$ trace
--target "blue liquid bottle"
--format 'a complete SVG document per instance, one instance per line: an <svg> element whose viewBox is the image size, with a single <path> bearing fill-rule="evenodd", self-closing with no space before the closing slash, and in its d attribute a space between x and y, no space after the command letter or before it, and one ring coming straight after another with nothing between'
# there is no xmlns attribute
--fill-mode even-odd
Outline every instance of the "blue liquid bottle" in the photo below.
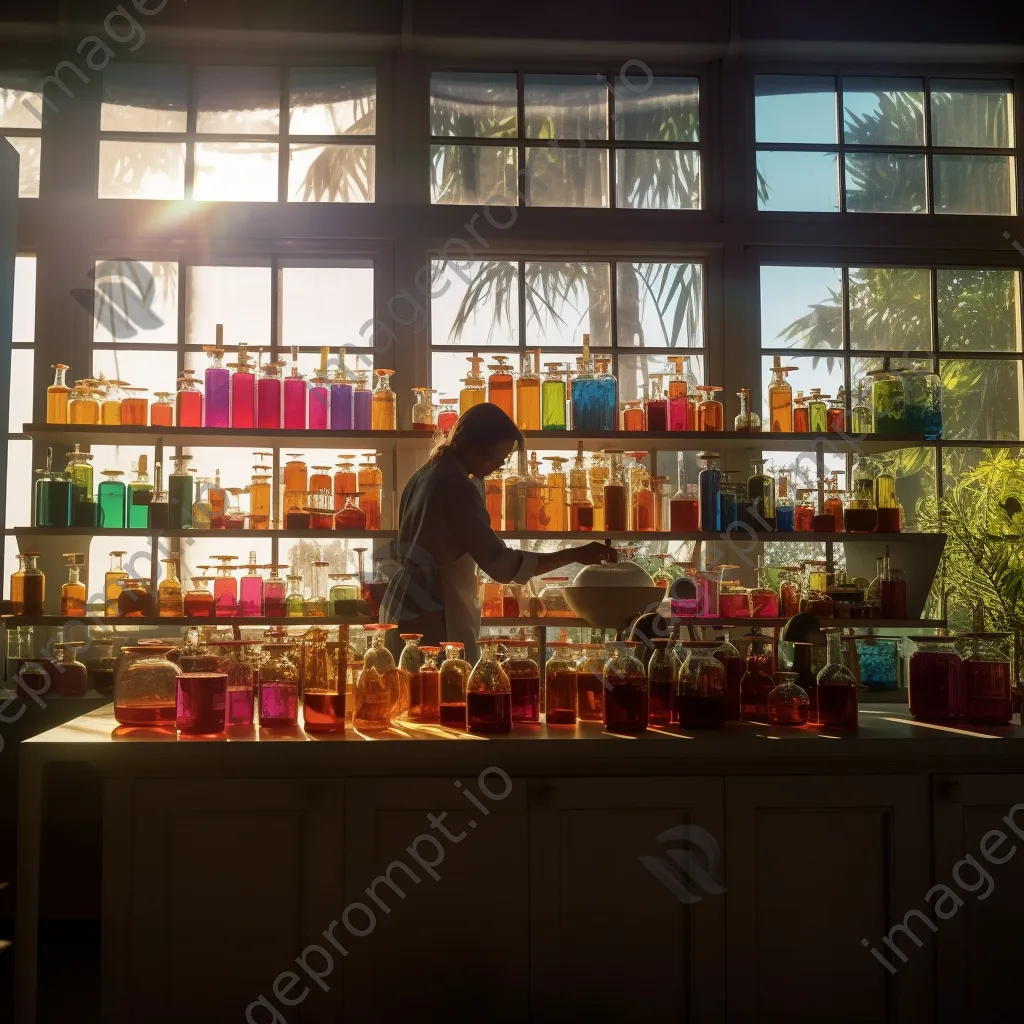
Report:
<svg viewBox="0 0 1024 1024"><path fill-rule="evenodd" d="M779 473L776 485L777 496L776 501L776 531L794 533L795 513L793 501L790 495L790 478L789 471L785 470Z"/></svg>
<svg viewBox="0 0 1024 1024"><path fill-rule="evenodd" d="M721 493L722 489L722 472L713 464L720 456L716 453L698 453L699 460L706 466L699 474L700 530L706 532L720 531L722 527Z"/></svg>
<svg viewBox="0 0 1024 1024"><path fill-rule="evenodd" d="M601 430L603 387L592 371L589 347L590 343L589 334L583 334L583 356L578 362L578 375L571 382L572 429L593 432Z"/></svg>
<svg viewBox="0 0 1024 1024"><path fill-rule="evenodd" d="M613 431L617 429L618 413L618 392L616 378L609 372L610 362L610 357L601 357L596 360L597 370L596 380L599 412L599 425L597 429L604 431Z"/></svg>
<svg viewBox="0 0 1024 1024"><path fill-rule="evenodd" d="M351 430L353 426L353 386L345 365L345 351L342 347L340 351L340 365L330 386L330 426L332 430Z"/></svg>

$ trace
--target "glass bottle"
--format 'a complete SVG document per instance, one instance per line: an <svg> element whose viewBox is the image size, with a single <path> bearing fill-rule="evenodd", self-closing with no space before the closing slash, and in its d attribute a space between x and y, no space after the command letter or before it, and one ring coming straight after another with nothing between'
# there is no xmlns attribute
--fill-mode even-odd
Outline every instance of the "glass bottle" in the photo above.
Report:
<svg viewBox="0 0 1024 1024"><path fill-rule="evenodd" d="M606 519L604 503L604 489L609 477L609 469L601 453L595 453L591 458L591 462L588 472L591 500L593 504L593 532L603 532L606 528Z"/></svg>
<svg viewBox="0 0 1024 1024"><path fill-rule="evenodd" d="M224 350L223 345L223 325L216 326L216 341L214 346L203 349L211 359L211 365L205 369L205 426L210 428L227 429L230 424L230 403L231 375L230 370L223 365Z"/></svg>
<svg viewBox="0 0 1024 1024"><path fill-rule="evenodd" d="M353 430L353 385L345 363L346 352L345 348L339 348L339 366L330 380L330 430Z"/></svg>
<svg viewBox="0 0 1024 1024"><path fill-rule="evenodd" d="M168 477L169 523L170 529L190 529L192 525L192 507L194 500L194 478L188 464L191 460L191 455L184 454L171 457L176 470Z"/></svg>
<svg viewBox="0 0 1024 1024"><path fill-rule="evenodd" d="M106 479L99 484L98 493L98 499L101 521L101 526L105 529L121 529L125 528L126 488L121 479L123 472L118 470L108 470L101 473Z"/></svg>
<svg viewBox="0 0 1024 1024"><path fill-rule="evenodd" d="M583 356L578 362L578 374L571 382L569 397L572 413L572 429L594 432L600 430L603 417L603 410L601 406L602 391L593 372L590 354L590 337L586 333L583 337Z"/></svg>
<svg viewBox="0 0 1024 1024"><path fill-rule="evenodd" d="M617 380L610 371L610 357L602 356L595 359L596 372L594 386L596 391L599 414L598 429L602 431L616 431L618 423L618 389Z"/></svg>
<svg viewBox="0 0 1024 1024"><path fill-rule="evenodd" d="M724 716L726 721L741 721L740 685L745 669L744 662L736 648L724 634L715 638L714 658L722 665L724 673L724 693L725 701Z"/></svg>
<svg viewBox="0 0 1024 1024"><path fill-rule="evenodd" d="M395 371L388 369L375 369L375 373L377 382L372 397L371 429L376 430L390 431L397 430L397 405L396 396L390 386L390 378Z"/></svg>
<svg viewBox="0 0 1024 1024"><path fill-rule="evenodd" d="M568 642L556 641L546 644L551 651L550 657L545 667L545 704L546 710L545 719L548 726L575 726L577 722L577 673L576 666L572 658L572 644Z"/></svg>
<svg viewBox="0 0 1024 1024"><path fill-rule="evenodd" d="M14 615L24 615L24 583L25 577L24 568L25 556L19 553L15 555L19 566L12 574L10 578L10 592Z"/></svg>
<svg viewBox="0 0 1024 1024"><path fill-rule="evenodd" d="M779 603L781 617L788 618L799 613L800 607L800 566L784 566L779 569L780 577Z"/></svg>
<svg viewBox="0 0 1024 1024"><path fill-rule="evenodd" d="M874 475L870 464L864 459L859 459L855 466L853 476L853 494L845 506L843 523L845 531L853 533L862 533L873 532L877 526L877 513L874 503Z"/></svg>
<svg viewBox="0 0 1024 1024"><path fill-rule="evenodd" d="M354 532L366 531L367 513L356 504L356 500L362 498L361 492L341 494L343 504L335 516L334 529L341 531Z"/></svg>
<svg viewBox="0 0 1024 1024"><path fill-rule="evenodd" d="M905 401L903 380L889 369L890 360L886 357L882 359L882 368L868 372L867 376L871 378L872 432L889 435L907 432Z"/></svg>
<svg viewBox="0 0 1024 1024"><path fill-rule="evenodd" d="M815 518L814 529L819 531L842 532L844 528L844 505L842 495L838 483L838 476L844 471L836 471L828 478L823 509L823 516ZM833 525L823 524L819 519L831 517Z"/></svg>
<svg viewBox="0 0 1024 1024"><path fill-rule="evenodd" d="M292 645L288 643L272 643L262 645L261 652L263 659L259 668L259 694L258 699L260 728L278 728L291 729L297 726L298 711L299 672L292 658Z"/></svg>
<svg viewBox="0 0 1024 1024"><path fill-rule="evenodd" d="M876 559L877 569L877 588L880 615L883 619L900 620L907 618L907 604L906 581L902 579L900 570L892 568L888 545L883 554Z"/></svg>
<svg viewBox="0 0 1024 1024"><path fill-rule="evenodd" d="M68 408L70 389L66 382L66 376L69 366L65 364L57 363L50 367L55 371L54 382L47 388L47 416L46 423L51 424L68 424L69 420Z"/></svg>
<svg viewBox="0 0 1024 1024"><path fill-rule="evenodd" d="M125 381L107 379L102 381L102 399L100 409L100 424L105 425L122 425L121 409L124 395L121 389L126 385ZM153 425L157 425L155 418ZM99 374L101 380L103 375ZM168 393L158 393L166 395Z"/></svg>
<svg viewBox="0 0 1024 1024"><path fill-rule="evenodd" d="M804 578L801 593L799 611L817 616L819 618L832 618L834 611L833 601L827 593L827 561L815 559L803 561Z"/></svg>
<svg viewBox="0 0 1024 1024"><path fill-rule="evenodd" d="M544 364L547 369L541 386L542 396L542 430L566 430L566 388L565 373L560 362L549 362Z"/></svg>
<svg viewBox="0 0 1024 1024"><path fill-rule="evenodd" d="M113 652L113 640L95 637L91 641L94 656L86 663L87 677L89 687L104 696L113 696L115 684L115 679L118 661Z"/></svg>
<svg viewBox="0 0 1024 1024"><path fill-rule="evenodd" d="M183 370L181 377L177 379L176 408L176 421L179 427L201 428L203 424L204 402L202 393L199 389L192 370ZM124 420L124 403L122 403L122 420Z"/></svg>
<svg viewBox="0 0 1024 1024"><path fill-rule="evenodd" d="M255 551L250 551L246 574L240 579L239 590L238 615L243 618L258 618L264 615L263 581L261 573L262 566L258 565Z"/></svg>
<svg viewBox="0 0 1024 1024"><path fill-rule="evenodd" d="M508 356L494 356L495 362L487 366L490 374L487 380L487 401L498 406L511 418L515 419L514 403L515 391L513 371L509 365Z"/></svg>
<svg viewBox="0 0 1024 1024"><path fill-rule="evenodd" d="M480 655L467 680L467 724L469 731L484 734L499 734L511 732L512 723L511 698L511 683L504 669L495 656L496 642L491 638L483 637L478 640Z"/></svg>
<svg viewBox="0 0 1024 1024"><path fill-rule="evenodd" d="M829 402L826 414L826 420L827 432L845 433L847 420L846 399L846 387L840 386L836 397Z"/></svg>
<svg viewBox="0 0 1024 1024"><path fill-rule="evenodd" d="M873 427L872 420L872 413L869 396L870 392L870 383L862 379L855 384L854 389L853 404L850 417L851 430L853 434L861 436L872 432Z"/></svg>
<svg viewBox="0 0 1024 1024"><path fill-rule="evenodd" d="M387 670L379 665L368 649L367 656L363 662L355 662L352 669L358 673L353 692L353 725L360 733L372 733L384 731L390 727L392 698L390 690L384 676Z"/></svg>
<svg viewBox="0 0 1024 1024"><path fill-rule="evenodd" d="M721 504L722 472L714 463L719 457L718 453L705 452L698 454L698 460L705 464L699 475L699 527L702 532L716 532L722 530Z"/></svg>
<svg viewBox="0 0 1024 1024"><path fill-rule="evenodd" d="M121 648L115 679L114 715L120 725L128 727L173 727L176 719L178 667L166 658L172 649L169 645L158 642L141 642L136 645Z"/></svg>
<svg viewBox="0 0 1024 1024"><path fill-rule="evenodd" d="M244 344L239 344L238 349L237 362L228 365L232 371L230 383L230 400L231 404L230 423L234 429L253 429L255 425L256 401L256 369L253 364Z"/></svg>
<svg viewBox="0 0 1024 1024"><path fill-rule="evenodd" d="M175 552L171 557L160 560L165 567L165 579L158 585L157 600L157 607L158 617L165 618L179 618L184 616L184 608L183 589L179 578L180 556Z"/></svg>
<svg viewBox="0 0 1024 1024"><path fill-rule="evenodd" d="M528 527L528 516L527 509L529 498L530 483L525 452L520 451L518 457L518 470L508 470L504 479L504 529L508 532L525 532Z"/></svg>
<svg viewBox="0 0 1024 1024"><path fill-rule="evenodd" d="M656 637L651 639L653 650L647 665L647 673L649 704L649 726L664 727L678 720L678 708L675 702L675 684L678 666L674 651L674 641L666 637Z"/></svg>
<svg viewBox="0 0 1024 1024"><path fill-rule="evenodd" d="M837 628L825 629L827 640L827 663L817 676L816 697L817 720L823 727L842 730L853 730L858 728L858 684L853 673L845 664L842 630Z"/></svg>
<svg viewBox="0 0 1024 1024"><path fill-rule="evenodd" d="M793 431L803 433L809 432L810 426L809 411L807 407L806 400L802 391L798 391L793 406Z"/></svg>
<svg viewBox="0 0 1024 1024"><path fill-rule="evenodd" d="M92 454L81 452L77 443L73 451L67 454L66 474L70 481L71 492L72 525L95 527L98 523L98 508L93 501L93 469L91 464Z"/></svg>
<svg viewBox="0 0 1024 1024"><path fill-rule="evenodd" d="M640 644L633 642L608 644L607 651L608 656L602 672L605 687L604 704L604 727L609 732L638 733L647 730L649 718L649 693L647 676L643 665L634 654Z"/></svg>
<svg viewBox="0 0 1024 1024"><path fill-rule="evenodd" d="M70 526L72 522L73 483L67 474L54 472L52 468L52 448L47 448L46 468L36 471L33 523L35 527L55 527Z"/></svg>
<svg viewBox="0 0 1024 1024"><path fill-rule="evenodd" d="M344 731L346 715L346 694L347 652L340 648L336 671L329 658L327 643L328 634L325 630L313 627L305 634L301 643L302 655L301 681L302 685L303 721L306 733L340 733Z"/></svg>
<svg viewBox="0 0 1024 1024"><path fill-rule="evenodd" d="M150 408L150 420L152 426L174 427L174 395L169 392L154 392L155 401Z"/></svg>
<svg viewBox="0 0 1024 1024"><path fill-rule="evenodd" d="M409 692L409 705L408 718L413 721L422 721L422 683L419 672L425 660L425 654L420 645L423 635L418 633L403 633L398 636L405 643L399 658L397 667Z"/></svg>
<svg viewBox="0 0 1024 1024"><path fill-rule="evenodd" d="M454 427L459 417L459 413L457 408L458 402L458 398L445 397L440 400L437 421L437 429L443 433L446 433Z"/></svg>
<svg viewBox="0 0 1024 1024"><path fill-rule="evenodd" d="M1010 633L971 633L962 637L966 645L961 666L961 680L963 717L969 722L986 725L1007 725L1011 723L1013 714L1011 660L1006 650Z"/></svg>
<svg viewBox="0 0 1024 1024"><path fill-rule="evenodd" d="M567 522L567 513L568 501L567 482L564 466L568 459L560 457L546 457L544 461L551 462L551 470L546 477L547 497L547 511L549 522L546 529L553 532L564 532L568 529Z"/></svg>
<svg viewBox="0 0 1024 1024"><path fill-rule="evenodd" d="M321 530L332 530L334 525L334 510L335 506L332 479L329 466L323 465L313 465L309 483L309 491L307 509L310 517L309 526L314 529Z"/></svg>
<svg viewBox="0 0 1024 1024"><path fill-rule="evenodd" d="M810 700L807 692L796 683L800 675L795 672L778 672L775 676L777 684L768 695L768 723L778 726L803 726L808 722L810 710Z"/></svg>
<svg viewBox="0 0 1024 1024"><path fill-rule="evenodd" d="M304 602L304 616L312 618L324 617L328 615L329 608L328 599L327 577L328 561L315 560L311 563L310 584L310 595ZM260 584L262 593L262 578Z"/></svg>
<svg viewBox="0 0 1024 1024"><path fill-rule="evenodd" d="M726 672L716 653L720 645L717 640L705 641L681 641L681 646L687 654L678 674L675 692L678 724L685 729L723 728L726 720Z"/></svg>
<svg viewBox="0 0 1024 1024"><path fill-rule="evenodd" d="M700 385L695 389L702 397L697 407L697 431L719 432L724 430L724 406L715 397L716 393L721 392L722 388L718 386Z"/></svg>
<svg viewBox="0 0 1024 1024"><path fill-rule="evenodd" d="M502 666L510 681L511 707L512 721L533 724L540 724L541 691L540 670L538 664L529 657L528 642L524 640L509 640L505 645L509 654Z"/></svg>
<svg viewBox="0 0 1024 1024"><path fill-rule="evenodd" d="M470 364L470 371L462 382L464 386L460 392L460 414L464 414L470 407L487 402L487 391L486 382L482 375L482 367L485 361L475 352L466 359Z"/></svg>
<svg viewBox="0 0 1024 1024"><path fill-rule="evenodd" d="M767 571L764 565L764 557L762 553L757 559L757 568L756 572L757 586L750 592L751 612L753 618L778 618L780 614L780 601L779 596L773 588L769 585Z"/></svg>
<svg viewBox="0 0 1024 1024"><path fill-rule="evenodd" d="M283 565L270 565L270 577L265 581L263 595L264 616L269 619L282 618L286 617L286 582L280 578L280 570L288 567Z"/></svg>
<svg viewBox="0 0 1024 1024"><path fill-rule="evenodd" d="M330 614L337 617L356 616L359 611L360 590L354 574L332 573L327 577L333 582L329 591L329 602Z"/></svg>
<svg viewBox="0 0 1024 1024"><path fill-rule="evenodd" d="M539 372L541 349L533 349L523 353L521 357L521 371L515 383L515 402L517 413L516 424L522 431L541 430L541 380Z"/></svg>
<svg viewBox="0 0 1024 1024"><path fill-rule="evenodd" d="M249 525L252 530L267 530L270 526L271 500L271 468L261 462L253 466L253 473L248 491L250 499ZM269 453L258 452L253 454L260 458L270 457Z"/></svg>
<svg viewBox="0 0 1024 1024"><path fill-rule="evenodd" d="M368 371L358 371L356 375L356 386L353 392L353 429L359 431L367 431L372 429L373 419L373 393L368 386Z"/></svg>
<svg viewBox="0 0 1024 1024"><path fill-rule="evenodd" d="M684 571L675 577L669 585L669 592L670 610L673 618L687 618L696 616L698 612L698 584L695 578L692 564L675 561L675 565Z"/></svg>
<svg viewBox="0 0 1024 1024"><path fill-rule="evenodd" d="M307 384L304 376L300 374L298 364L298 350L297 346L292 346L290 375L283 381L283 423L284 429L297 430L305 430L307 426Z"/></svg>
<svg viewBox="0 0 1024 1024"><path fill-rule="evenodd" d="M155 465L155 481L148 512L149 528L168 529L170 522L169 499L168 493L163 489L162 467L158 461Z"/></svg>
<svg viewBox="0 0 1024 1024"><path fill-rule="evenodd" d="M700 504L697 485L688 481L685 460L686 452L678 451L677 458L678 489L669 502L669 528L674 533L698 532L699 528L699 514Z"/></svg>
<svg viewBox="0 0 1024 1024"><path fill-rule="evenodd" d="M623 430L638 431L664 432L668 430L669 415L668 410L668 399L663 390L664 374L650 374L649 395L646 401L628 401L624 403L623 422Z"/></svg>
<svg viewBox="0 0 1024 1024"><path fill-rule="evenodd" d="M652 487L651 477L642 460L649 454L645 452L629 453L634 460L627 471L627 480L629 499L629 529L638 532L650 532L655 529L656 521L655 496Z"/></svg>
<svg viewBox="0 0 1024 1024"><path fill-rule="evenodd" d="M605 659L604 644L583 644L575 664L577 687L577 714L580 721L602 722L604 715L604 685L603 674Z"/></svg>
<svg viewBox="0 0 1024 1024"><path fill-rule="evenodd" d="M942 387L939 375L919 361L915 361L910 369L899 370L899 377L902 382L905 413L905 430L910 433L923 435L926 440L939 440L942 436Z"/></svg>
<svg viewBox="0 0 1024 1024"><path fill-rule="evenodd" d="M897 533L901 531L901 507L896 492L896 478L884 465L873 479L873 493L877 516L877 529L879 533Z"/></svg>
<svg viewBox="0 0 1024 1024"><path fill-rule="evenodd" d="M87 604L87 594L85 586L80 579L80 568L84 563L85 559L82 553L65 553L63 556L69 573L68 580L62 587L60 601L60 615L70 617L85 617Z"/></svg>
<svg viewBox="0 0 1024 1024"><path fill-rule="evenodd" d="M282 424L282 397L283 383L281 375L282 363L272 360L262 366L262 374L256 382L256 426L260 429L280 429Z"/></svg>
<svg viewBox="0 0 1024 1024"><path fill-rule="evenodd" d="M798 488L797 493L797 502L794 508L794 532L811 532L813 528L813 522L816 512L815 506L811 497L814 492L808 488Z"/></svg>
<svg viewBox="0 0 1024 1024"><path fill-rule="evenodd" d="M183 735L200 735L215 736L225 732L225 710L228 675L224 671L182 673L178 676L176 696L176 728Z"/></svg>
<svg viewBox="0 0 1024 1024"><path fill-rule="evenodd" d="M299 529L308 527L308 514L305 510L309 488L307 464L303 461L301 453L286 453L287 461L283 468L284 486L282 504L284 512L284 524L286 529ZM354 476L350 490L354 490ZM336 491L338 482L336 476L335 483ZM335 494L335 504L337 505L337 494Z"/></svg>
<svg viewBox="0 0 1024 1024"><path fill-rule="evenodd" d="M718 613L721 617L731 619L751 617L751 592L738 581L725 579L725 570L738 568L734 566L720 566L722 573L719 581L718 604Z"/></svg>
<svg viewBox="0 0 1024 1024"><path fill-rule="evenodd" d="M465 645L455 642L445 642L444 647L445 657L439 668L439 689L440 693L439 716L439 724L448 728L467 729L467 682L473 667L461 657Z"/></svg>
<svg viewBox="0 0 1024 1024"><path fill-rule="evenodd" d="M430 389L417 387L410 389L415 396L413 405L410 413L411 419L411 425L413 430L433 432L435 428L433 420L433 409L426 395L432 393Z"/></svg>
<svg viewBox="0 0 1024 1024"><path fill-rule="evenodd" d="M627 488L622 467L622 450L614 449L605 449L602 454L609 460L607 481L603 486L604 531L611 532L627 531L628 527L628 513ZM597 510L595 504L595 520Z"/></svg>
<svg viewBox="0 0 1024 1024"><path fill-rule="evenodd" d="M100 410L99 393L91 387L92 382L87 380L76 381L75 387L70 390L68 409L68 422L75 425L98 425L100 421Z"/></svg>
<svg viewBox="0 0 1024 1024"><path fill-rule="evenodd" d="M499 533L503 528L503 475L500 470L487 476L484 481L485 504L488 514L489 522L492 530Z"/></svg>
<svg viewBox="0 0 1024 1024"><path fill-rule="evenodd" d="M120 618L156 618L156 608L151 590L147 581L133 578L126 578L120 581L121 589L118 600L118 612Z"/></svg>
<svg viewBox="0 0 1024 1024"><path fill-rule="evenodd" d="M672 371L668 381L667 402L667 429L673 431L682 431L695 429L689 418L689 404L688 385L683 369L685 356L669 356L666 361L672 366Z"/></svg>
<svg viewBox="0 0 1024 1024"><path fill-rule="evenodd" d="M774 687L774 660L769 640L756 627L743 637L748 641L744 672L740 680L740 715L742 720L768 721L768 695Z"/></svg>
<svg viewBox="0 0 1024 1024"><path fill-rule="evenodd" d="M750 518L755 530L775 530L776 523L775 483L773 477L765 471L765 459L752 460L753 473L746 480L746 494L750 507Z"/></svg>
<svg viewBox="0 0 1024 1024"><path fill-rule="evenodd" d="M770 432L787 433L794 431L793 416L793 390L787 379L788 374L796 370L795 366L782 366L781 357L775 355L771 369L772 379L768 387L768 401Z"/></svg>
<svg viewBox="0 0 1024 1024"><path fill-rule="evenodd" d="M238 557L234 555L212 555L211 560L218 563L217 570L218 574L214 580L213 590L215 611L215 616L219 618L234 618L239 614L238 597L238 582L234 575L235 568L232 564Z"/></svg>
<svg viewBox="0 0 1024 1024"><path fill-rule="evenodd" d="M622 430L628 432L644 432L646 427L644 404L641 400L631 400L624 403L622 415Z"/></svg>
<svg viewBox="0 0 1024 1024"><path fill-rule="evenodd" d="M775 514L777 531L791 533L795 528L795 507L790 492L790 474L788 470L782 470L778 476L776 486L776 497Z"/></svg>
<svg viewBox="0 0 1024 1024"><path fill-rule="evenodd" d="M734 430L738 432L760 432L761 428L760 417L750 409L750 389L742 388L737 394L740 400L740 410L734 421Z"/></svg>
<svg viewBox="0 0 1024 1024"><path fill-rule="evenodd" d="M381 510L382 506L382 473L376 463L377 456L376 452L366 453L360 465L358 472L358 490L361 494L360 507L366 514L366 530L382 530Z"/></svg>
<svg viewBox="0 0 1024 1024"><path fill-rule="evenodd" d="M573 532L592 532L594 528L594 507L589 495L588 476L583 453L583 445L580 441L573 466L569 474L569 529Z"/></svg>
<svg viewBox="0 0 1024 1024"><path fill-rule="evenodd" d="M214 597L209 588L209 584L214 581L212 577L200 575L191 577L191 583L192 589L184 594L184 612L186 618L207 618L211 619L215 617L215 608ZM205 572L210 567L202 566L199 572Z"/></svg>
<svg viewBox="0 0 1024 1024"><path fill-rule="evenodd" d="M123 559L127 551L110 551L111 562L109 570L105 573L104 582L105 616L114 617L118 616L118 601L121 591L121 581L127 579L129 574L124 568Z"/></svg>
<svg viewBox="0 0 1024 1024"><path fill-rule="evenodd" d="M827 409L826 401L832 396L822 394L819 388L812 388L807 404L809 427L810 432L819 433L826 432L828 428Z"/></svg>
<svg viewBox="0 0 1024 1024"><path fill-rule="evenodd" d="M551 529L550 520L548 513L548 497L545 477L541 472L535 451L530 457L529 470L526 485L526 530L530 532L544 531Z"/></svg>
<svg viewBox="0 0 1024 1024"><path fill-rule="evenodd" d="M288 584L288 592L285 599L285 617L299 618L304 615L305 602L302 590L302 575L293 573L286 576Z"/></svg>
<svg viewBox="0 0 1024 1024"><path fill-rule="evenodd" d="M962 684L962 660L955 647L957 637L937 634L932 636L912 638L916 649L909 659L908 697L910 714L923 721L941 723L961 718L963 709Z"/></svg>

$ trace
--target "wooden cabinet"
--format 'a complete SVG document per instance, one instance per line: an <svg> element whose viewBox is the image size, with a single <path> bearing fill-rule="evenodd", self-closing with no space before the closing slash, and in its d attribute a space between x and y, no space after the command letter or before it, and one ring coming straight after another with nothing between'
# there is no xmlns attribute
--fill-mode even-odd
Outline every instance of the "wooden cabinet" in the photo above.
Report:
<svg viewBox="0 0 1024 1024"><path fill-rule="evenodd" d="M262 994L273 1002L273 980L283 971L295 968L295 959L329 922L324 907L338 898L342 870L340 789L314 780L252 779L238 780L146 779L109 782L105 827L104 904L104 1022L168 1022L243 1019L246 1006ZM330 1001L339 994L312 991L300 1015L291 1009L289 1020L329 1020Z"/></svg>
<svg viewBox="0 0 1024 1024"><path fill-rule="evenodd" d="M899 942L908 958L892 975L861 942L875 948L909 909L920 906L929 887L930 862L927 776L832 775L819 777L770 777L729 779L726 783L726 893L728 948L728 1020L737 1024L785 1020L791 1024L904 1022L914 1024L931 1019L932 942L925 927L921 949L905 937Z"/></svg>
<svg viewBox="0 0 1024 1024"><path fill-rule="evenodd" d="M699 857L698 864L721 878L721 865L707 864L689 840L694 828L705 830L702 841L722 842L722 780L717 778L582 778L533 781L530 821L530 885L531 1021L562 1021L570 1009L573 1019L595 1021L650 1019L714 1022L724 1019L724 901L720 894L702 892L685 871L686 856ZM682 867L666 855L672 849L684 849ZM673 892L662 880L667 877L685 886Z"/></svg>
<svg viewBox="0 0 1024 1024"><path fill-rule="evenodd" d="M917 904L937 926L937 1019L943 1024L975 1019L993 1024L1020 1020L1019 970L1024 956L1024 837L1013 829L1013 824L1024 834L1024 783L1019 775L936 776L934 785L935 883L948 886L953 895L940 905L940 893Z"/></svg>
<svg viewBox="0 0 1024 1024"><path fill-rule="evenodd" d="M486 779L421 778L353 779L346 783L345 848L345 905L361 903L373 914L372 930L363 937L350 936L344 966L344 1021L382 1020L524 1022L528 1019L529 981L529 833L526 784L516 779L509 787L491 770ZM358 930L371 929L371 918L357 909L350 920ZM449 832L454 840L432 827L428 814ZM429 870L409 851L414 845ZM394 887L384 877L389 868Z"/></svg>

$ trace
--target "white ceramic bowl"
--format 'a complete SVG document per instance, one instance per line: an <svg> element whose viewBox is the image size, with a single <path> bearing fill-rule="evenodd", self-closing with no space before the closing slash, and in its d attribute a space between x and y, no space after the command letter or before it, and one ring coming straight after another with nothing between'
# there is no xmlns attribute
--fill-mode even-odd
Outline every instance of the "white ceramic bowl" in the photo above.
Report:
<svg viewBox="0 0 1024 1024"><path fill-rule="evenodd" d="M564 588L566 601L577 616L585 620L594 628L625 628L641 613L657 610L665 596L664 587L652 585L640 586L573 586Z"/></svg>

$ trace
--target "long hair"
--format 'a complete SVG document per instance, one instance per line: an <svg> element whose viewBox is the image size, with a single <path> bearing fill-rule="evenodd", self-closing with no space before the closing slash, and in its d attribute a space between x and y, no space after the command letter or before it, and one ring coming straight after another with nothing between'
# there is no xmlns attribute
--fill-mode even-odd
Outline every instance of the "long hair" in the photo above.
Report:
<svg viewBox="0 0 1024 1024"><path fill-rule="evenodd" d="M462 414L447 434L439 434L430 452L428 461L433 462L446 451L460 445L480 447L504 441L512 441L518 451L526 451L526 441L522 432L502 409L492 403L482 403L472 407Z"/></svg>

